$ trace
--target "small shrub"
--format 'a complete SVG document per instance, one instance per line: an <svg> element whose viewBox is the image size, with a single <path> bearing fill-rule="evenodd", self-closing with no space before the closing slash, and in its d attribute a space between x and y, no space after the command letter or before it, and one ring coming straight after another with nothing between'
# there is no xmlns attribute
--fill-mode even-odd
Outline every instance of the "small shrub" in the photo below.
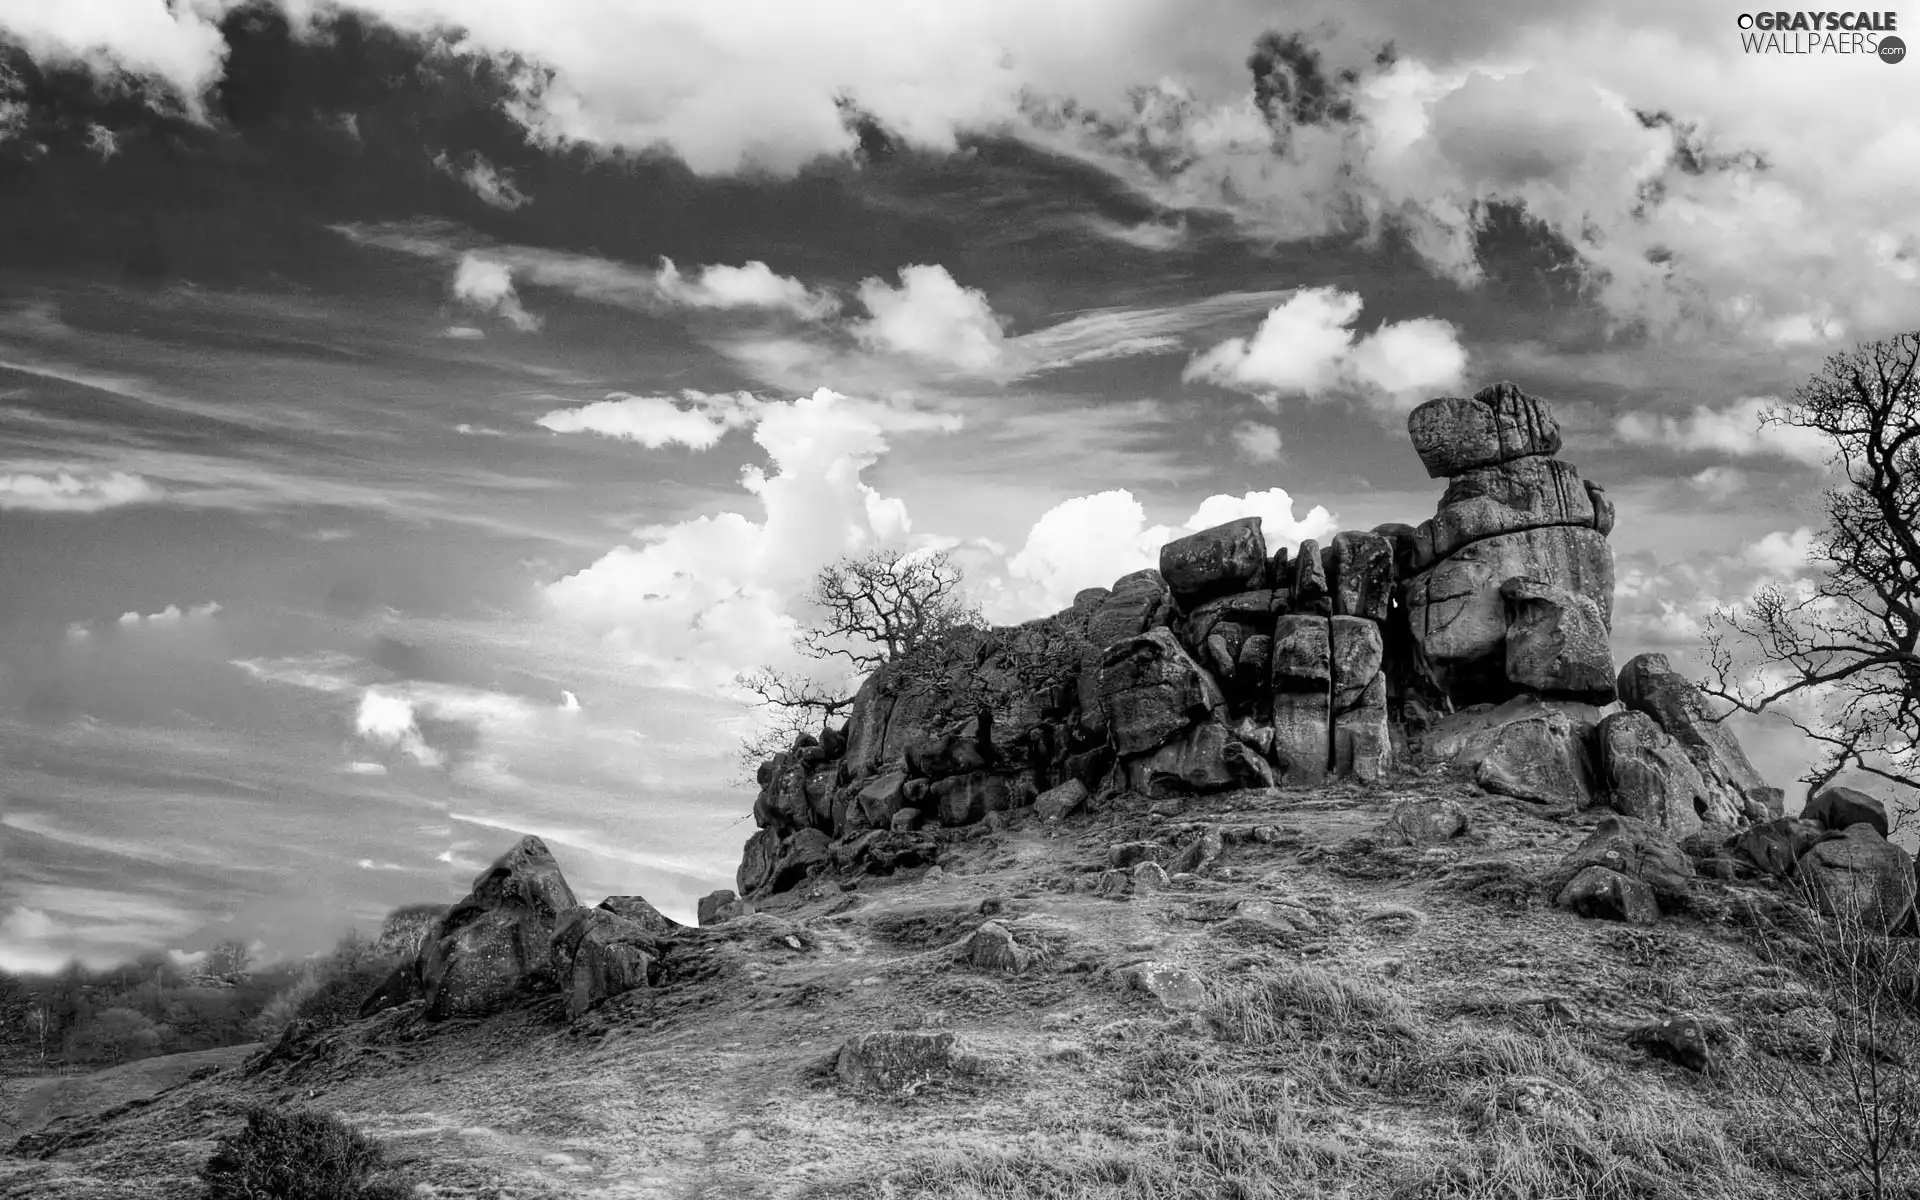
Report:
<svg viewBox="0 0 1920 1200"><path fill-rule="evenodd" d="M249 1110L246 1128L224 1139L202 1171L206 1200L405 1200L413 1195L412 1185L390 1172L380 1145L330 1114L259 1106Z"/></svg>

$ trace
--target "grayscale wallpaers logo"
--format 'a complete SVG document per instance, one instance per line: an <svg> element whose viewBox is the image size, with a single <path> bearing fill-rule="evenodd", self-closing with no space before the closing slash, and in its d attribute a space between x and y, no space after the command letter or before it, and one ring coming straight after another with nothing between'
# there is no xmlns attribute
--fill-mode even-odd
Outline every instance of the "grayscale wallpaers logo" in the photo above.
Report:
<svg viewBox="0 0 1920 1200"><path fill-rule="evenodd" d="M1903 62L1907 51L1903 40L1895 34L1898 16L1896 12L1777 11L1740 14L1736 20L1744 51L1750 54L1807 55L1851 55L1876 58L1888 64Z"/></svg>

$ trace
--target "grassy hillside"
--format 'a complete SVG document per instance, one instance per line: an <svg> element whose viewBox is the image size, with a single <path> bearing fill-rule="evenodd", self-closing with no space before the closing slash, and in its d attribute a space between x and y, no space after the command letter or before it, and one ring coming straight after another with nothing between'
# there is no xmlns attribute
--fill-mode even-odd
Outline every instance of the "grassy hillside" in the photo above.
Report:
<svg viewBox="0 0 1920 1200"><path fill-rule="evenodd" d="M69 1142L0 1158L0 1195L72 1199L188 1196L198 1164L253 1100L313 1105L376 1135L438 1197L1476 1197L1729 1198L1841 1195L1839 1174L1767 1086L1793 1063L1818 1060L1832 1023L1806 984L1753 949L1789 911L1771 885L1699 881L1690 910L1646 928L1589 920L1541 906L1538 881L1583 835L1587 815L1557 814L1431 775L1386 788L1232 793L1153 813L1143 803L1043 827L1029 814L948 846L941 866L888 879L813 882L755 915L698 933L672 957L673 982L616 999L569 1026L555 997L491 1019L427 1025L411 1004L174 1089L151 1104L98 1122L68 1119ZM1631 1036L1644 1023L1687 1013L1701 1017L1715 1061L1702 1073L1648 1054ZM1470 821L1466 833L1430 845L1402 844L1382 827L1398 803L1454 800ZM1174 856L1210 828L1220 835L1220 856L1195 874L1107 869L1138 854Z"/></svg>

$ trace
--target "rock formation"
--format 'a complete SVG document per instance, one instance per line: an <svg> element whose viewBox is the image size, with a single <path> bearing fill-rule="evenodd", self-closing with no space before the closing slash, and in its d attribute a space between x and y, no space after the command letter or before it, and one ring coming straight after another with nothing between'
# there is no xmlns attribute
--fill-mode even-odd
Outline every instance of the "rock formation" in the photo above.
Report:
<svg viewBox="0 0 1920 1200"><path fill-rule="evenodd" d="M1259 517L1241 518L1168 542L1156 566L1079 593L1065 612L956 645L950 674L935 679L886 665L863 683L843 724L802 738L760 767L755 822L732 893L712 898L714 917L831 868L885 873L937 863L947 833L1035 805L1049 822L1127 791L1160 803L1235 789L1318 786L1331 779L1380 780L1410 751L1456 765L1484 789L1545 804L1611 808L1670 839L1727 834L1780 815L1782 792L1766 786L1702 695L1659 655L1640 655L1615 674L1609 640L1614 569L1607 538L1615 516L1603 490L1558 458L1560 430L1546 402L1504 382L1467 397L1435 398L1409 414L1409 435L1430 476L1447 482L1432 518L1272 548ZM1594 875L1577 890L1584 907L1647 913L1640 890ZM1035 672L1029 647L1045 644L1053 670ZM1864 810L1836 804L1834 820ZM949 711L963 692L970 710Z"/></svg>

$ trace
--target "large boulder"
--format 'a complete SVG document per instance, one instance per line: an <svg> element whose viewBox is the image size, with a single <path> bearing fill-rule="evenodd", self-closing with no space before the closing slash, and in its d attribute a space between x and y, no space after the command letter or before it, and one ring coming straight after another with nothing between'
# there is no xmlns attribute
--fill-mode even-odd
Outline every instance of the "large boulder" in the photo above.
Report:
<svg viewBox="0 0 1920 1200"><path fill-rule="evenodd" d="M1331 615L1333 608L1325 557L1314 539L1306 539L1302 543L1291 567L1290 607L1293 612L1326 616Z"/></svg>
<svg viewBox="0 0 1920 1200"><path fill-rule="evenodd" d="M1387 621L1396 579L1395 548L1391 539L1377 532L1344 531L1336 535L1331 542L1333 570L1332 586L1334 614L1366 618L1374 623Z"/></svg>
<svg viewBox="0 0 1920 1200"><path fill-rule="evenodd" d="M1856 823L1839 836L1813 844L1797 865L1800 873L1824 912L1831 916L1858 920L1867 931L1886 932L1900 928L1915 901L1916 876L1913 862L1902 848L1886 840L1866 823Z"/></svg>
<svg viewBox="0 0 1920 1200"><path fill-rule="evenodd" d="M644 898L636 896L607 896L597 907L634 923L654 935L671 935L684 927L661 913Z"/></svg>
<svg viewBox="0 0 1920 1200"><path fill-rule="evenodd" d="M1499 590L1506 607L1505 677L1519 688L1544 695L1569 697L1603 705L1615 699L1615 678L1607 623L1594 599L1538 580L1517 578L1504 581Z"/></svg>
<svg viewBox="0 0 1920 1200"><path fill-rule="evenodd" d="M732 889L718 889L700 898L697 904L697 918L699 926L706 927L721 924L752 913L752 906L744 901Z"/></svg>
<svg viewBox="0 0 1920 1200"><path fill-rule="evenodd" d="M1843 831L1855 824L1864 823L1871 826L1883 839L1890 835L1890 825L1884 802L1869 794L1846 786L1834 786L1821 791L1803 808L1802 817L1830 830Z"/></svg>
<svg viewBox="0 0 1920 1200"><path fill-rule="evenodd" d="M1312 785L1325 781L1332 759L1332 639L1330 618L1292 612L1276 621L1271 660L1271 680L1275 759L1282 765L1282 782L1291 785Z"/></svg>
<svg viewBox="0 0 1920 1200"><path fill-rule="evenodd" d="M1155 799L1204 794L1249 787L1271 787L1275 781L1271 767L1257 752L1234 736L1223 722L1211 719L1199 723L1149 753L1127 759L1125 767L1129 788Z"/></svg>
<svg viewBox="0 0 1920 1200"><path fill-rule="evenodd" d="M556 926L551 943L551 953L571 1017L578 1017L605 1000L637 988L649 986L660 952L662 933L617 912L604 907L592 909L577 908L562 916Z"/></svg>
<svg viewBox="0 0 1920 1200"><path fill-rule="evenodd" d="M1101 659L1098 686L1099 703L1105 713L1105 725L1114 748L1122 755L1145 753L1164 744L1184 729L1224 707L1225 700L1216 682L1186 651L1169 630L1157 628L1109 647Z"/></svg>
<svg viewBox="0 0 1920 1200"><path fill-rule="evenodd" d="M1504 382L1483 389L1470 398L1448 397L1427 401L1409 413L1408 426L1414 446L1431 478L1444 478L1529 456L1557 454L1561 444L1560 431L1546 402L1523 393L1515 384Z"/></svg>
<svg viewBox="0 0 1920 1200"><path fill-rule="evenodd" d="M931 785L929 796L940 824L951 827L973 824L985 819L988 813L1006 811L1016 806L1012 780L1005 775L985 772L973 772L966 775L944 778Z"/></svg>
<svg viewBox="0 0 1920 1200"><path fill-rule="evenodd" d="M552 984L555 974L550 943L560 915L579 906L558 865L541 839L528 835L476 877L469 895L453 907L422 947L417 973L431 1019L483 1014L497 1010L526 988Z"/></svg>
<svg viewBox="0 0 1920 1200"><path fill-rule="evenodd" d="M1548 894L1560 898L1571 883L1590 867L1600 867L1647 885L1663 912L1683 908L1691 894L1695 872L1691 861L1668 834L1644 822L1623 816L1608 816L1548 875L1546 882Z"/></svg>
<svg viewBox="0 0 1920 1200"><path fill-rule="evenodd" d="M1592 528L1549 526L1500 535L1472 543L1412 579L1406 590L1408 624L1419 654L1434 682L1458 702L1497 700L1516 689L1504 676L1509 610L1501 585L1515 578L1549 580L1564 591L1590 599L1599 613L1603 626L1610 625L1614 560L1604 537Z"/></svg>
<svg viewBox="0 0 1920 1200"><path fill-rule="evenodd" d="M1784 879L1795 875L1800 861L1812 847L1834 835L1813 822L1795 818L1783 817L1750 826L1731 837L1727 847L1734 859L1754 872Z"/></svg>
<svg viewBox="0 0 1920 1200"><path fill-rule="evenodd" d="M748 840L736 876L738 894L747 897L788 890L814 869L830 862L831 839L823 830L809 828L781 838L771 829L764 829Z"/></svg>
<svg viewBox="0 0 1920 1200"><path fill-rule="evenodd" d="M1592 499L1575 468L1558 460L1540 456L1531 456L1469 470L1452 478L1431 523L1431 552L1435 558L1445 558L1464 545L1492 536L1548 525L1595 526Z"/></svg>
<svg viewBox="0 0 1920 1200"><path fill-rule="evenodd" d="M1382 626L1362 617L1336 615L1330 619L1330 736L1333 769L1340 774L1355 776L1365 782L1376 782L1383 777L1391 754Z"/></svg>
<svg viewBox="0 0 1920 1200"><path fill-rule="evenodd" d="M1767 786L1740 746L1732 731L1713 717L1704 694L1671 666L1664 653L1643 653L1622 666L1616 684L1621 702L1631 709L1649 714L1684 747L1703 775L1726 784L1743 797L1760 798Z"/></svg>
<svg viewBox="0 0 1920 1200"><path fill-rule="evenodd" d="M1700 831L1705 823L1731 827L1739 823L1742 815L1739 798L1700 774L1683 748L1646 714L1632 711L1611 714L1601 722L1594 737L1602 795L1615 810L1658 826L1677 838Z"/></svg>
<svg viewBox="0 0 1920 1200"><path fill-rule="evenodd" d="M1243 517L1164 544L1160 552L1159 571L1175 598L1186 609L1217 596L1259 588L1266 574L1267 554L1260 517Z"/></svg>
<svg viewBox="0 0 1920 1200"><path fill-rule="evenodd" d="M1615 920L1638 924L1653 924L1661 913L1651 887L1643 881L1602 866L1592 865L1582 869L1557 895L1556 903L1585 917Z"/></svg>
<svg viewBox="0 0 1920 1200"><path fill-rule="evenodd" d="M1423 739L1423 751L1432 760L1452 763L1485 790L1537 802L1588 806L1594 801L1593 769L1589 742L1595 723L1590 705L1545 703L1527 696L1490 709L1474 709L1440 719Z"/></svg>

